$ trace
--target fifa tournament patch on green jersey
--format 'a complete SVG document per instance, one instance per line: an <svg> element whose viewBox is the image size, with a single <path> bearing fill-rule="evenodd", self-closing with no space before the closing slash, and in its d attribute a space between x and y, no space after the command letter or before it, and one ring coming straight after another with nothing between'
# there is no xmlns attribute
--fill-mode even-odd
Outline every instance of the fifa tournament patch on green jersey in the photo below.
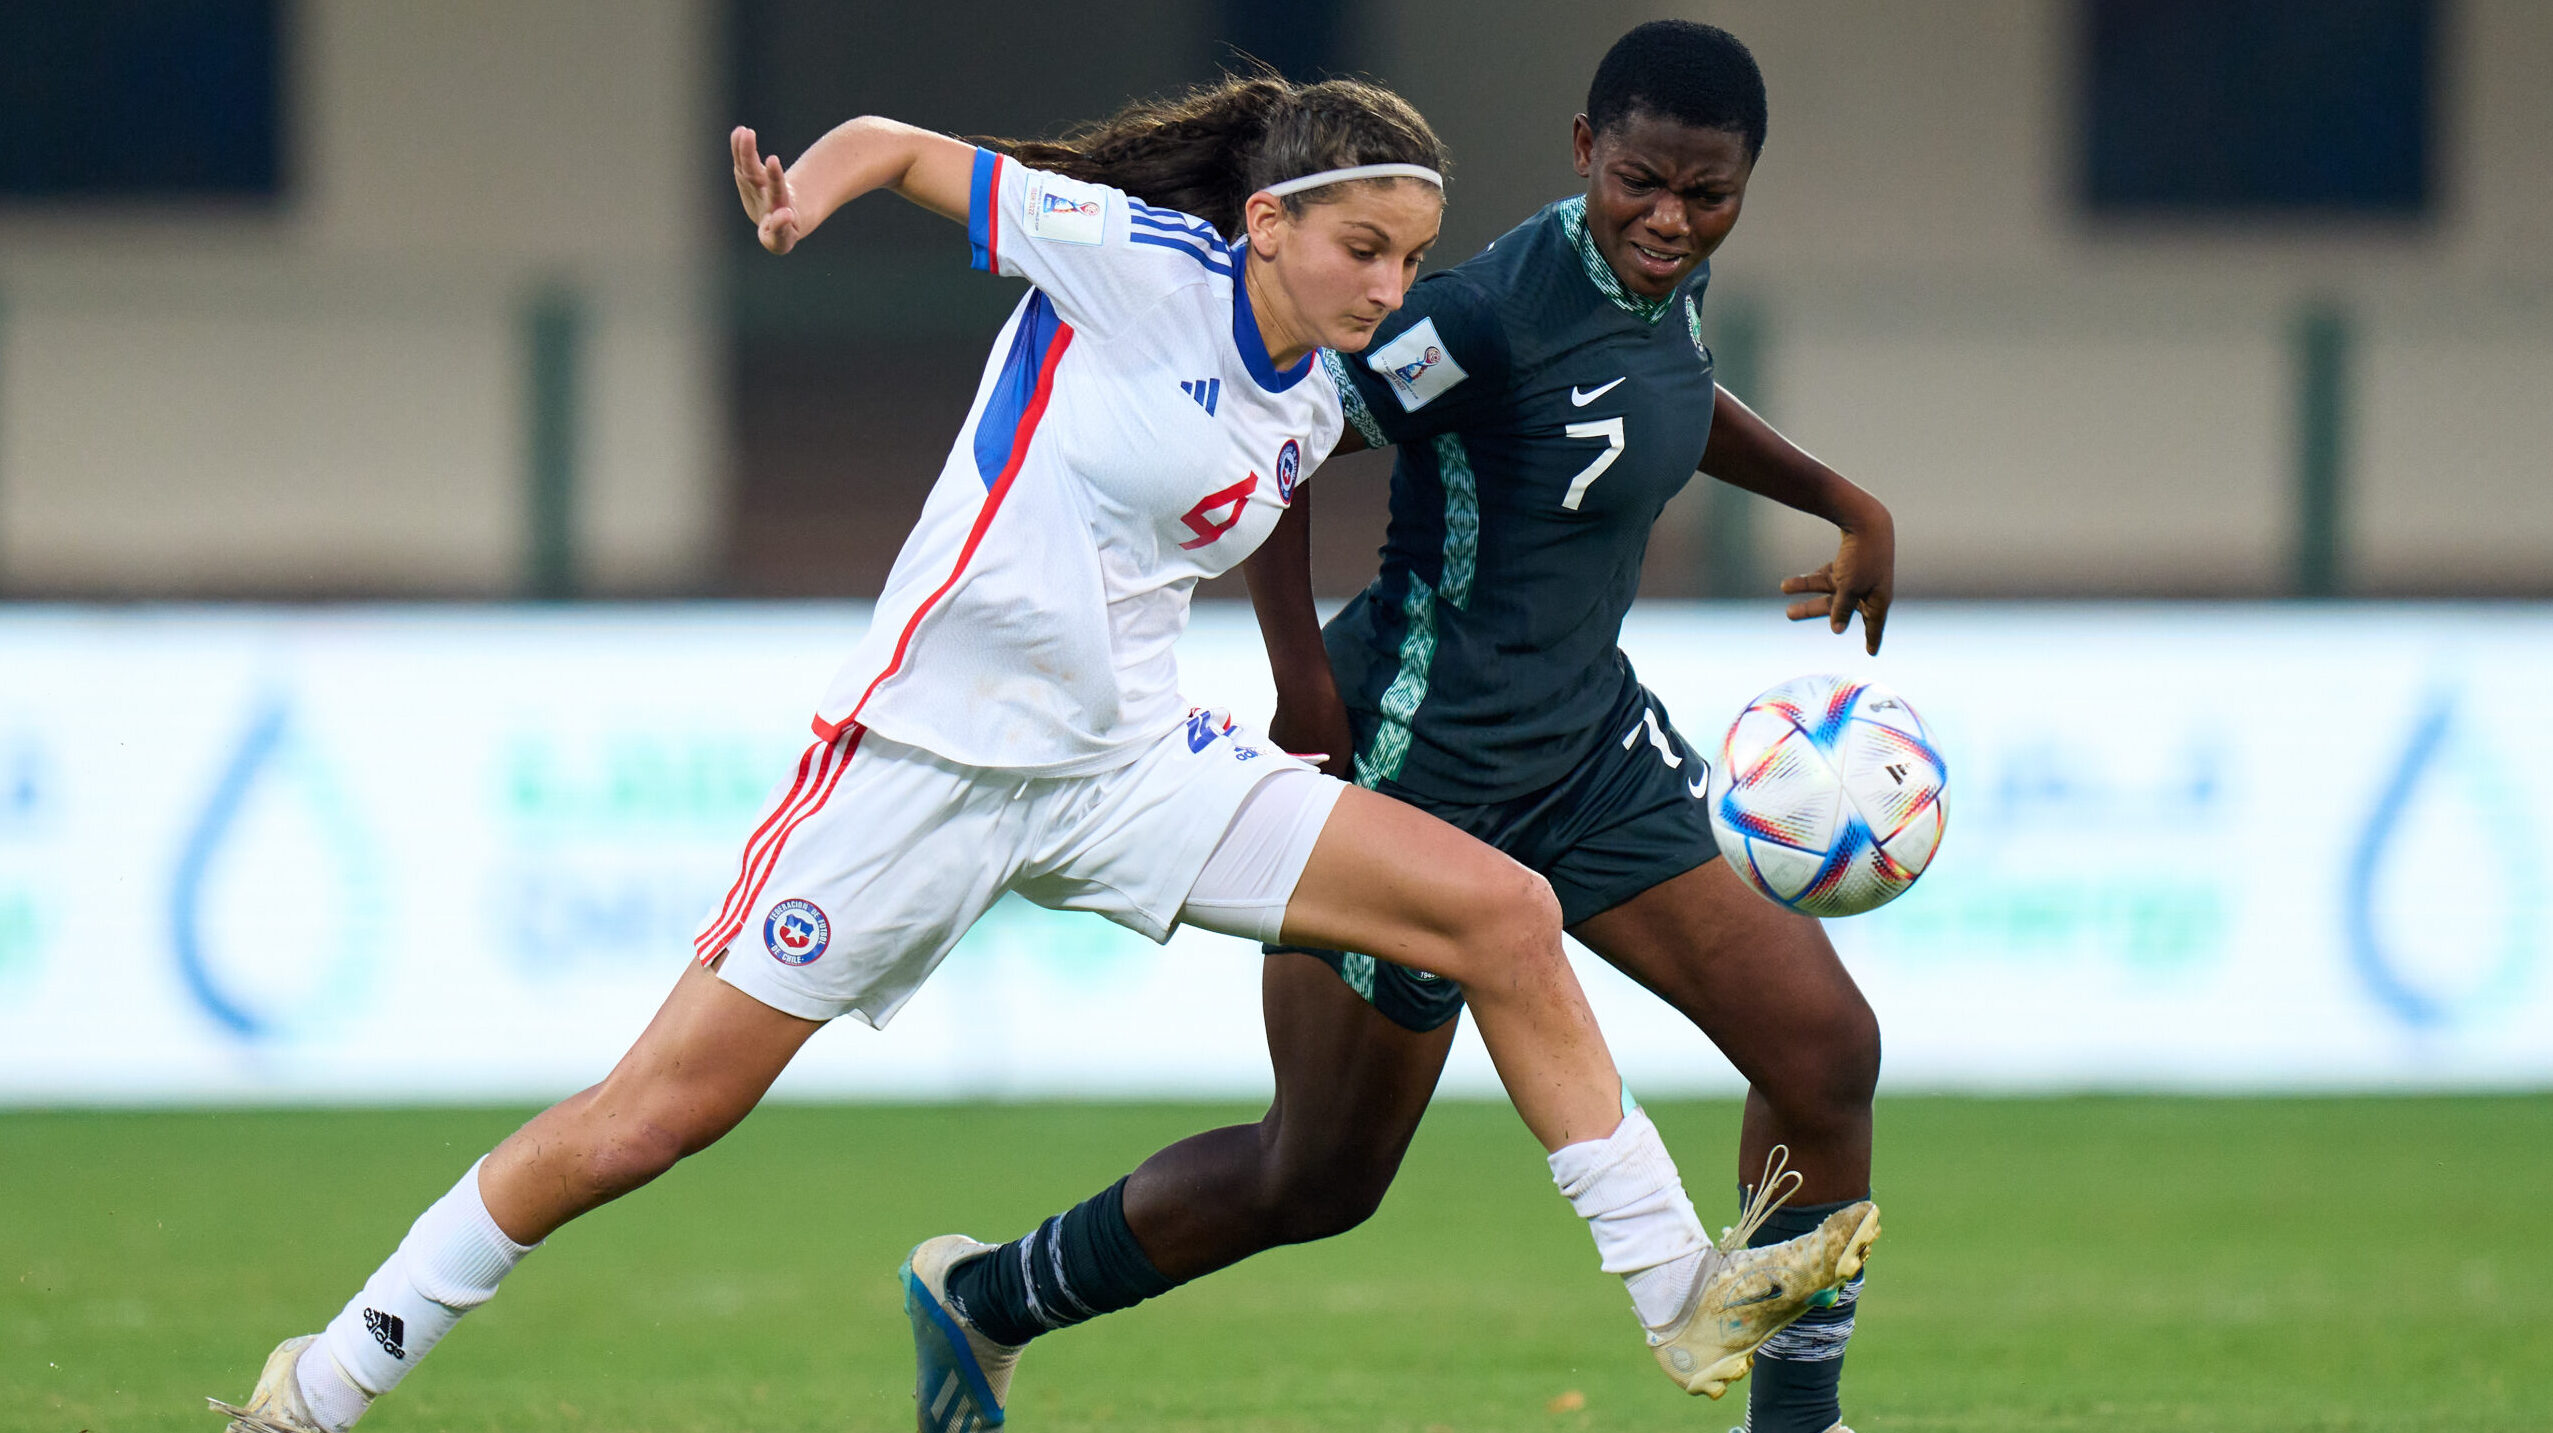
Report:
<svg viewBox="0 0 2553 1433"><path fill-rule="evenodd" d="M1370 369L1385 378L1405 411L1413 413L1469 376L1461 364L1449 356L1432 319L1424 319L1392 341L1379 347L1367 362Z"/></svg>

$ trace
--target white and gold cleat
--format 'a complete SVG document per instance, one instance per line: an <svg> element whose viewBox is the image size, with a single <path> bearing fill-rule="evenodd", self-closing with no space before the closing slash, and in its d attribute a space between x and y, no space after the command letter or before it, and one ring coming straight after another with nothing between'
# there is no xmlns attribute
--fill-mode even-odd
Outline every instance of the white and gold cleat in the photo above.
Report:
<svg viewBox="0 0 2553 1433"><path fill-rule="evenodd" d="M230 1417L224 1433L325 1433L324 1427L308 1408L301 1393L297 1372L300 1358L317 1343L320 1335L304 1335L285 1340L270 1353L248 1402L244 1407L208 1397L211 1408Z"/></svg>
<svg viewBox="0 0 2553 1433"><path fill-rule="evenodd" d="M1831 1214L1818 1228L1783 1243L1748 1249L1746 1239L1804 1182L1797 1172L1783 1169L1787 1151L1777 1146L1767 1163L1766 1176L1737 1226L1724 1230L1721 1239L1703 1254L1704 1269L1676 1322L1649 1337L1662 1370L1687 1392L1717 1399L1751 1370L1754 1351L1860 1272L1881 1230L1877 1205L1863 1200Z"/></svg>
<svg viewBox="0 0 2553 1433"><path fill-rule="evenodd" d="M1008 1387L1023 1346L1003 1345L978 1332L947 1299L947 1277L954 1265L995 1248L959 1234L928 1239L911 1252L899 1273L905 1292L905 1306L915 1339L917 1426L919 1433L975 1433L1003 1425Z"/></svg>

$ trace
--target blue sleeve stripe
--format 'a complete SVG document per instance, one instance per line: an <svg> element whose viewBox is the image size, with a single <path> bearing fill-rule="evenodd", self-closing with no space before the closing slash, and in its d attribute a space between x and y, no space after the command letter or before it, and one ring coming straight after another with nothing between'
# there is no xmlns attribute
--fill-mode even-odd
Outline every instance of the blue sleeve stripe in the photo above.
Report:
<svg viewBox="0 0 2553 1433"><path fill-rule="evenodd" d="M1171 211L1130 210L1130 218L1133 223L1168 232L1189 235L1221 248L1222 242L1219 232L1205 221Z"/></svg>
<svg viewBox="0 0 2553 1433"><path fill-rule="evenodd" d="M996 262L998 177L1000 155L979 147L975 153L971 176L968 227L972 266L978 270L993 271Z"/></svg>
<svg viewBox="0 0 2553 1433"><path fill-rule="evenodd" d="M1201 217L1178 210L1152 206L1130 198L1130 216L1152 223L1155 227L1180 229L1208 238L1219 247L1224 242L1219 230Z"/></svg>
<svg viewBox="0 0 2553 1433"><path fill-rule="evenodd" d="M1135 227L1130 225L1129 236L1153 243L1180 243L1191 247L1222 253L1223 249L1219 243L1204 235L1184 230L1161 230L1148 227Z"/></svg>
<svg viewBox="0 0 2553 1433"><path fill-rule="evenodd" d="M1233 270L1229 257L1220 248L1210 249L1200 248L1197 243L1167 236L1141 232L1129 232L1129 243L1152 245L1172 250L1194 259L1210 271L1231 278Z"/></svg>

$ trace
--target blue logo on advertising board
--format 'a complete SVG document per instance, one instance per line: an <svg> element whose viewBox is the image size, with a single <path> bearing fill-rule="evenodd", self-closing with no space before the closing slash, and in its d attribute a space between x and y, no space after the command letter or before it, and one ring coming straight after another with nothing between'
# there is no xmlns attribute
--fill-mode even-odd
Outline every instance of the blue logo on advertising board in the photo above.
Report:
<svg viewBox="0 0 2553 1433"><path fill-rule="evenodd" d="M286 702L277 696L257 708L186 839L173 876L169 910L171 943L184 986L208 1016L243 1041L286 1038L354 1004L377 973L387 930L385 887L372 837L312 745L296 733Z"/></svg>
<svg viewBox="0 0 2553 1433"><path fill-rule="evenodd" d="M53 782L49 754L30 733L14 737L0 753L0 839L33 832L50 813Z"/></svg>
<svg viewBox="0 0 2553 1433"><path fill-rule="evenodd" d="M2352 855L2343 896L2343 921L2350 965L2376 1003L2414 1031L2439 1031L2510 1004L2524 988L2541 952L2548 905L2525 799L2509 785L2504 752L2472 730L2451 696L2441 695L2420 714Z"/></svg>
<svg viewBox="0 0 2553 1433"><path fill-rule="evenodd" d="M50 754L33 733L21 733L0 744L0 856L40 851L56 825L56 783ZM60 884L18 858L0 862L0 985L33 972L55 922L52 904L60 898Z"/></svg>

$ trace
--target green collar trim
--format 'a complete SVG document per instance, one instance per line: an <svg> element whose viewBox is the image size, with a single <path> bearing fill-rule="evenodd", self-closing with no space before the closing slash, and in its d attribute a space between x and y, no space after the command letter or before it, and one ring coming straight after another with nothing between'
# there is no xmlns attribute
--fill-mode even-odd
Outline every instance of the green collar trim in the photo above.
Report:
<svg viewBox="0 0 2553 1433"><path fill-rule="evenodd" d="M1653 326L1669 311L1675 295L1652 300L1633 293L1625 288L1588 233L1585 222L1585 199L1582 194L1564 201L1559 206L1559 217L1567 237L1574 248L1591 283L1618 307Z"/></svg>

